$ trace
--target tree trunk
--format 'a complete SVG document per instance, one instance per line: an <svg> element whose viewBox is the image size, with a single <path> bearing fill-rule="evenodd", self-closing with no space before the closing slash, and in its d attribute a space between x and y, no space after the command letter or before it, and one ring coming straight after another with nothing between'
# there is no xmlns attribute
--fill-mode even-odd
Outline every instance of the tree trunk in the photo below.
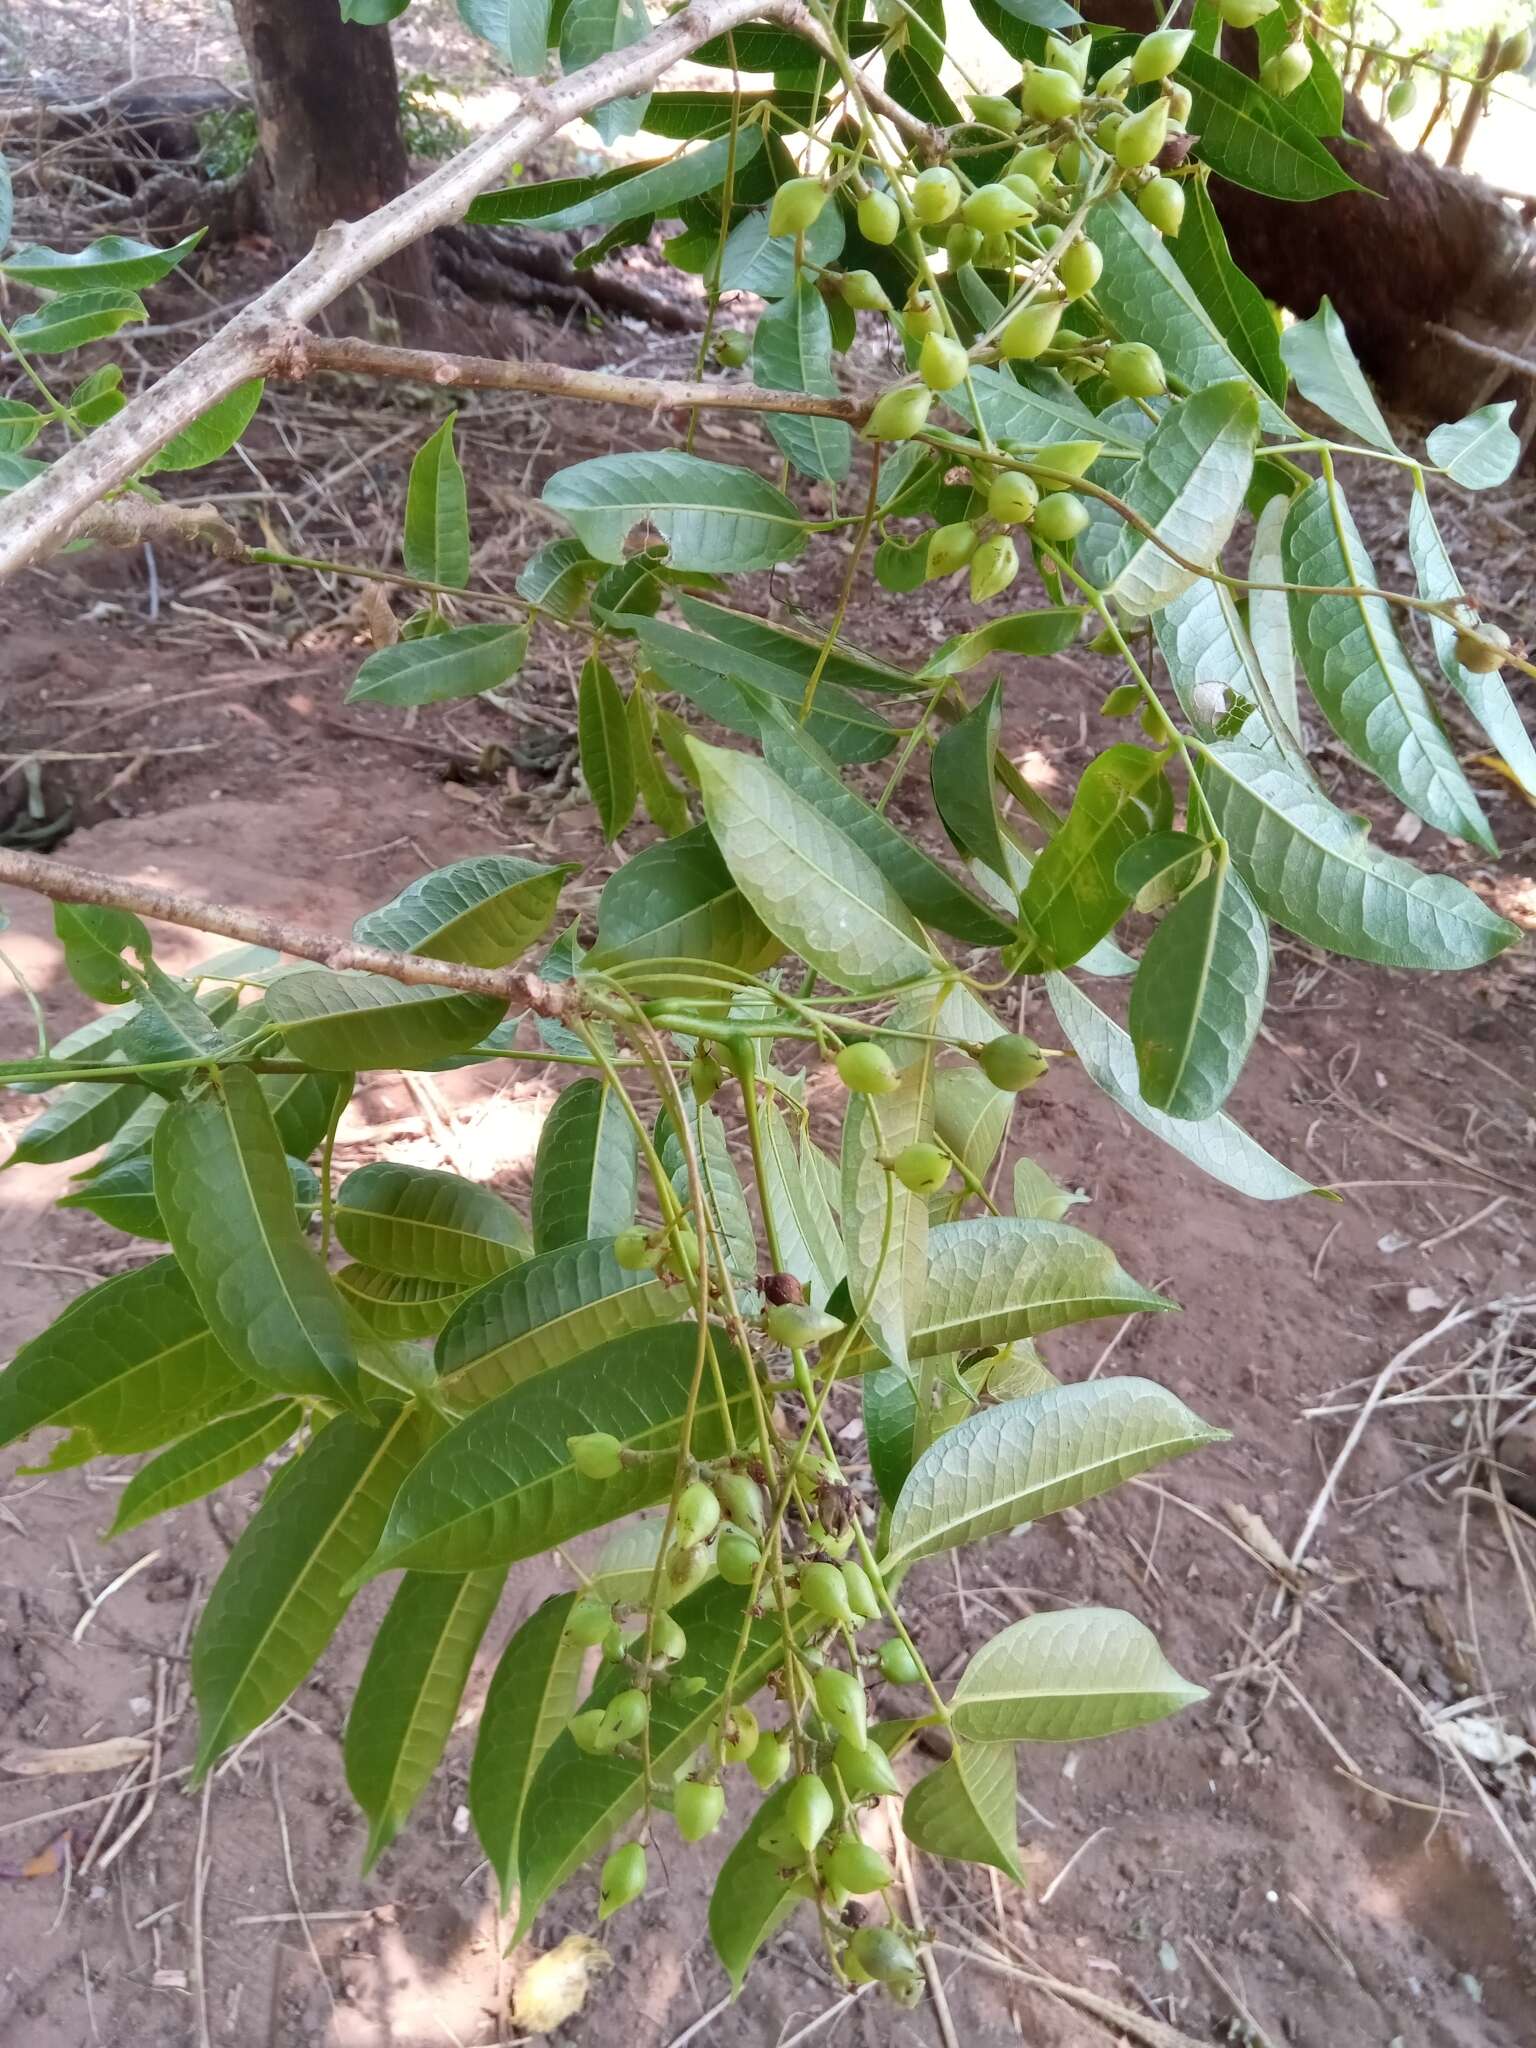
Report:
<svg viewBox="0 0 1536 2048"><path fill-rule="evenodd" d="M276 238L290 261L308 252L317 234L339 219L356 220L405 190L409 171L399 120L398 77L388 28L344 23L335 0L234 0L234 15L250 71L261 145L270 177L272 221ZM342 308L342 325L381 313L416 331L426 324L431 302L429 256L419 245L391 260L362 291L373 303Z"/></svg>

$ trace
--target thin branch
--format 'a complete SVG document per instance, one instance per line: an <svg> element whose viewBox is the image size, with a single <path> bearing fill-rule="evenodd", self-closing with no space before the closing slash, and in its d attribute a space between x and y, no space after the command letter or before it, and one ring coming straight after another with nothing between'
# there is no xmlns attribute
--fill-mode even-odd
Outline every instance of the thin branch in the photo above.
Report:
<svg viewBox="0 0 1536 2048"><path fill-rule="evenodd" d="M754 18L804 24L797 0L693 0L693 4L654 27L646 36L555 83L526 92L517 111L418 184L358 222L340 223L320 234L312 251L225 327L42 474L11 495L0 509L0 582L42 557L92 505L130 480L154 454L222 398L261 373L275 335L305 325L359 281L431 231L460 220L477 194L497 183L549 137L601 103L649 90L666 70L706 41Z"/></svg>
<svg viewBox="0 0 1536 2048"><path fill-rule="evenodd" d="M518 969L487 969L388 950L279 919L248 908L223 904L15 850L0 849L0 880L62 902L103 906L264 947L340 971L370 972L413 986L447 987L524 1006L552 1019L567 1014L572 1004L572 989Z"/></svg>

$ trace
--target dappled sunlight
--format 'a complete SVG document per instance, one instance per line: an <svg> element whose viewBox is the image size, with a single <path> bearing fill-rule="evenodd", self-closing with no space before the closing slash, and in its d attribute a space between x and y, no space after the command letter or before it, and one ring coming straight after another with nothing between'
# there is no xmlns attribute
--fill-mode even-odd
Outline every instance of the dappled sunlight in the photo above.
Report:
<svg viewBox="0 0 1536 2048"><path fill-rule="evenodd" d="M1525 876L1512 875L1499 878L1491 893L1495 906L1503 915L1526 930L1536 930L1536 879Z"/></svg>

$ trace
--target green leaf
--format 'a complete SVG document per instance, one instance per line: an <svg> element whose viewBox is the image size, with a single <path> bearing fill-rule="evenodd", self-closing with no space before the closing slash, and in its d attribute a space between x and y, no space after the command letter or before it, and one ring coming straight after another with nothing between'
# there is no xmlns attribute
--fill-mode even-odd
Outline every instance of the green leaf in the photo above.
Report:
<svg viewBox="0 0 1536 2048"><path fill-rule="evenodd" d="M1204 176L1184 183L1187 203L1180 231L1171 245L1176 261L1227 345L1251 377L1278 405L1285 402L1288 376L1280 338L1264 294L1234 263Z"/></svg>
<svg viewBox="0 0 1536 2048"><path fill-rule="evenodd" d="M535 1251L541 1253L593 1239L614 1237L634 1221L638 1195L638 1138L621 1102L608 1082L589 1077L564 1088L540 1131L531 1198L531 1218Z"/></svg>
<svg viewBox="0 0 1536 2048"><path fill-rule="evenodd" d="M1066 440L1095 439L1103 441L1109 454L1135 453L1135 444L1126 441L1111 423L1095 417L1058 373L1023 363L1010 375L980 365L972 367L970 381L976 397L974 410L963 385L947 396L955 409L967 417L980 419L994 438L1038 446ZM1096 221L1107 210L1095 208Z"/></svg>
<svg viewBox="0 0 1536 2048"><path fill-rule="evenodd" d="M350 1264L333 1275L335 1283L349 1309L368 1331L385 1343L398 1343L437 1336L468 1292L452 1283L377 1271L358 1264Z"/></svg>
<svg viewBox="0 0 1536 2048"><path fill-rule="evenodd" d="M124 1490L108 1538L115 1538L159 1515L210 1494L259 1464L289 1441L303 1423L304 1410L298 1402L281 1399L209 1422L178 1441L139 1468Z"/></svg>
<svg viewBox="0 0 1536 2048"><path fill-rule="evenodd" d="M822 1307L843 1276L839 1226L817 1172L797 1149L789 1122L772 1095L763 1097L759 1109L763 1156L763 1201L777 1244L778 1268L798 1277L813 1307ZM781 1090L792 1086L788 1076L777 1076Z"/></svg>
<svg viewBox="0 0 1536 2048"><path fill-rule="evenodd" d="M1062 652L1073 643L1081 627L1083 614L1078 608L1065 606L1020 613L992 621L984 627L951 638L925 662L919 673L923 678L961 674L1003 652L1035 657Z"/></svg>
<svg viewBox="0 0 1536 2048"><path fill-rule="evenodd" d="M1205 1690L1182 1679L1167 1662L1149 1629L1129 1615L1112 1609L1083 1608L1035 1614L1003 1630L972 1657L956 1688L951 1707L957 1735L983 1742L1076 1741L1113 1734L1160 1720L1206 1697Z"/></svg>
<svg viewBox="0 0 1536 2048"><path fill-rule="evenodd" d="M468 584L470 569L470 536L465 478L454 444L456 414L450 413L417 453L411 467L404 521L403 556L407 574L419 580L462 589Z"/></svg>
<svg viewBox="0 0 1536 2048"><path fill-rule="evenodd" d="M761 388L831 397L839 395L833 372L831 326L826 304L811 279L801 273L791 292L760 315L754 338L754 380ZM801 474L828 482L840 482L848 475L852 453L852 433L847 421L766 412L761 421L782 453Z"/></svg>
<svg viewBox="0 0 1536 2048"><path fill-rule="evenodd" d="M919 1381L916 1367L880 1365L863 1376L860 1382L863 1422L871 1470L885 1508L893 1507L920 1451L919 1428L925 1419L919 1398Z"/></svg>
<svg viewBox="0 0 1536 2048"><path fill-rule="evenodd" d="M25 1127L7 1164L57 1164L93 1151L116 1136L147 1098L147 1090L128 1084L90 1082L69 1084L50 1095L46 1107Z"/></svg>
<svg viewBox="0 0 1536 2048"><path fill-rule="evenodd" d="M994 768L1001 728L1001 683L995 681L977 705L955 724L946 728L932 754L930 771L934 801L950 840L962 854L976 858L1006 881L1010 870L996 798Z"/></svg>
<svg viewBox="0 0 1536 2048"><path fill-rule="evenodd" d="M1447 621L1431 615L1428 622L1438 666L1496 748L1527 797L1536 803L1536 750L1505 682L1496 671L1484 674L1465 668L1456 657L1457 630ZM1408 543L1420 595L1437 603L1464 599L1462 585L1440 535L1424 491L1416 486L1409 508Z"/></svg>
<svg viewBox="0 0 1536 2048"><path fill-rule="evenodd" d="M1241 513L1252 473L1259 428L1258 402L1251 382L1233 379L1204 389L1166 411L1120 495L1150 533L1114 516L1104 522L1104 538L1084 560L1085 571L1123 611L1139 617L1155 613L1199 579L1199 573L1214 566Z"/></svg>
<svg viewBox="0 0 1536 2048"><path fill-rule="evenodd" d="M125 1455L153 1449L209 1419L260 1400L262 1392L217 1344L185 1278L173 1260L163 1257L92 1288L77 1297L51 1325L21 1348L0 1377L0 1444L10 1444L42 1427L71 1431L49 1460L49 1470L77 1464L100 1455Z"/></svg>
<svg viewBox="0 0 1536 2048"><path fill-rule="evenodd" d="M992 4L1000 8L1003 13L1020 23L1039 30L1064 30L1075 31L1081 26L1082 16L1067 0L992 0Z"/></svg>
<svg viewBox="0 0 1536 2048"><path fill-rule="evenodd" d="M89 1210L113 1228L133 1236L164 1241L169 1237L155 1194L152 1156L146 1148L105 1163L69 1196L60 1199L58 1207ZM291 1198L302 1225L319 1204L319 1181L307 1165L290 1157L286 1162L292 1191Z"/></svg>
<svg viewBox="0 0 1536 2048"><path fill-rule="evenodd" d="M323 1266L305 1241L295 1215L287 1160L258 1080L246 1068L228 1068L210 1076L207 1092L172 1103L156 1127L153 1146L155 1195L176 1255L218 1342L235 1363L263 1388L353 1403L358 1399L357 1363L343 1307Z"/></svg>
<svg viewBox="0 0 1536 2048"><path fill-rule="evenodd" d="M848 1284L853 1306L879 1350L895 1365L906 1365L913 1336L928 1296L929 1209L926 1197L912 1193L881 1160L892 1158L910 1143L931 1140L933 1115L932 1048L928 1047L902 1073L899 1088L878 1098L851 1093L845 1107L841 1165L841 1205Z"/></svg>
<svg viewBox="0 0 1536 2048"><path fill-rule="evenodd" d="M323 1140L337 1114L338 1106L350 1097L352 1085L351 1074L307 1072L261 1076L261 1086L286 1153L293 1159L306 1160Z"/></svg>
<svg viewBox="0 0 1536 2048"><path fill-rule="evenodd" d="M277 1710L303 1680L340 1624L352 1597L351 1584L376 1543L401 1481L419 1456L429 1423L418 1410L405 1409L384 1420L344 1414L331 1419L269 1489L261 1507L239 1538L206 1603L192 1643L191 1674L199 1715L198 1775Z"/></svg>
<svg viewBox="0 0 1536 2048"><path fill-rule="evenodd" d="M399 1567L446 1573L516 1562L666 1497L697 1365L698 1335L692 1324L629 1334L525 1381L477 1408L432 1447L402 1488L369 1568L369 1576ZM611 1480L593 1481L580 1476L572 1462L566 1438L594 1431L611 1431L625 1447L649 1454ZM727 1445L713 1376L706 1370L692 1437L693 1455L705 1459L720 1455ZM738 1423L751 1412L739 1358L722 1349L721 1372Z"/></svg>
<svg viewBox="0 0 1536 2048"><path fill-rule="evenodd" d="M46 416L37 408L17 399L5 398L0 400L0 453L17 454L24 452L38 437L46 421Z"/></svg>
<svg viewBox="0 0 1536 2048"><path fill-rule="evenodd" d="M501 686L518 673L528 649L528 627L491 623L459 627L380 650L364 660L345 700L407 706L467 698Z"/></svg>
<svg viewBox="0 0 1536 2048"><path fill-rule="evenodd" d="M649 846L621 865L605 884L599 901L597 942L589 961L594 970L607 971L636 961L685 959L756 972L776 958L782 948L736 886L706 825Z"/></svg>
<svg viewBox="0 0 1536 2048"><path fill-rule="evenodd" d="M1196 138L1201 158L1229 182L1281 200L1312 200L1361 189L1286 102L1273 97L1257 81L1193 45L1185 54L1177 74L1193 95L1188 128Z"/></svg>
<svg viewBox="0 0 1536 2048"><path fill-rule="evenodd" d="M720 270L723 291L749 291L772 303L794 291L798 275L795 237L769 235L767 210L749 213L735 225L727 239ZM845 225L840 209L834 204L826 205L804 237L804 261L822 271L836 265L844 247Z"/></svg>
<svg viewBox="0 0 1536 2048"><path fill-rule="evenodd" d="M622 832L632 817L638 792L630 745L625 701L609 668L594 655L583 664L578 697L578 731L582 774L597 811L605 842L610 842Z"/></svg>
<svg viewBox="0 0 1536 2048"><path fill-rule="evenodd" d="M348 1714L343 1750L348 1787L371 1824L363 1865L365 1875L398 1834L440 1761L482 1637L500 1599L507 1572L493 1569L458 1576L406 1573L376 1635Z"/></svg>
<svg viewBox="0 0 1536 2048"><path fill-rule="evenodd" d="M1253 657L1269 693L1266 704L1263 691L1255 691L1265 723L1295 767L1302 762L1302 731L1297 694L1295 653L1287 592L1282 588L1253 588L1249 596L1247 626ZM1285 580L1283 537L1289 502L1281 496L1269 499L1255 520L1250 575L1255 585L1283 586ZM1223 590L1218 593L1225 604L1231 605L1231 593Z"/></svg>
<svg viewBox="0 0 1536 2048"><path fill-rule="evenodd" d="M951 1758L921 1779L904 1800L901 1813L902 1829L913 1844L933 1855L998 1868L1018 1883L1025 1882L1018 1855L1016 1757L1011 1747L1000 1744L976 1744L957 1737Z"/></svg>
<svg viewBox="0 0 1536 2048"><path fill-rule="evenodd" d="M729 138L721 138L689 153L593 179L569 179L484 193L472 202L464 218L471 224L499 225L523 220L545 232L603 227L635 219L645 213L672 219L688 200L713 192L724 181L729 155ZM739 178L763 146L762 130L752 126L738 133L735 156L736 174Z"/></svg>
<svg viewBox="0 0 1536 2048"><path fill-rule="evenodd" d="M1268 929L1249 893L1224 857L1206 878L1183 896L1157 927L1145 951L1133 988L1129 1018L1143 1098L1153 1107L1179 1119L1202 1120L1219 1110L1241 1071L1262 1019L1269 968Z"/></svg>
<svg viewBox="0 0 1536 2048"><path fill-rule="evenodd" d="M143 967L152 957L151 941L144 923L133 913L87 905L56 903L53 907L54 930L63 947L66 968L80 989L98 1003L113 1005L127 1001L138 992L138 979L120 957L125 950L133 950Z"/></svg>
<svg viewBox="0 0 1536 2048"><path fill-rule="evenodd" d="M475 1046L505 1014L507 1005L498 999L399 983L378 976L339 973L319 968L296 971L273 983L265 999L268 1020L282 1038L287 1055L315 1067L354 1073L368 1069L424 1066Z"/></svg>
<svg viewBox="0 0 1536 2048"><path fill-rule="evenodd" d="M438 1340L435 1359L446 1397L459 1406L474 1406L607 1341L672 1322L687 1306L681 1290L665 1286L648 1273L620 1269L608 1242L598 1240L542 1252L473 1293L455 1313Z"/></svg>
<svg viewBox="0 0 1536 2048"><path fill-rule="evenodd" d="M1423 684L1399 636L1390 606L1381 597L1312 595L1293 589L1289 605L1300 659L1312 693L1334 730L1361 762L1375 772L1411 810L1442 831L1494 851L1487 820L1434 713ZM1283 532L1287 582L1328 587L1379 588L1378 577L1342 493L1329 478L1315 480L1294 500Z"/></svg>
<svg viewBox="0 0 1536 2048"><path fill-rule="evenodd" d="M838 985L850 989L879 988L929 972L933 964L922 933L890 884L858 846L801 799L761 761L694 741L693 748L709 825L733 878L766 926L806 961Z"/></svg>
<svg viewBox="0 0 1536 2048"><path fill-rule="evenodd" d="M1328 298L1324 295L1316 313L1307 320L1292 322L1279 339L1280 352L1302 396L1362 441L1387 453L1398 453L1397 444L1356 359L1343 324Z"/></svg>
<svg viewBox="0 0 1536 2048"><path fill-rule="evenodd" d="M681 592L677 604L689 625L726 645L797 677L803 685L814 672L826 682L848 688L911 694L913 680L906 672L837 640L825 656L825 638L797 632L788 627ZM756 671L747 673L746 680L753 680Z"/></svg>
<svg viewBox="0 0 1536 2048"><path fill-rule="evenodd" d="M703 1740L732 1675L732 1700L745 1704L784 1656L778 1616L749 1621L742 1591L715 1580L681 1603L674 1612L687 1637L687 1650L672 1672L672 1683L653 1700L648 1741L654 1780L665 1783L683 1768ZM646 1780L639 1759L584 1755L567 1732L560 1735L543 1758L529 1788L521 1828L519 1924L513 1940L521 1939L545 1900L643 1806ZM601 1705L631 1682L627 1671L609 1668L591 1693L590 1704ZM703 1689L691 1692L685 1681L703 1678Z"/></svg>
<svg viewBox="0 0 1536 2048"><path fill-rule="evenodd" d="M570 1718L578 1696L585 1650L563 1634L576 1594L565 1592L545 1600L509 1640L486 1692L469 1779L468 1800L477 1835L498 1881L503 1913L508 1911L519 1873L520 1827L528 1788L537 1767Z"/></svg>
<svg viewBox="0 0 1536 2048"><path fill-rule="evenodd" d="M782 1784L753 1811L747 1825L722 1864L711 1893L708 1917L711 1942L731 1981L733 1995L739 1996L754 1958L803 1901L795 1887L800 1874L779 1855L768 1854L758 1845L764 1836L783 1827L793 1780Z"/></svg>
<svg viewBox="0 0 1536 2048"><path fill-rule="evenodd" d="M1012 1114L1014 1098L996 1088L973 1066L938 1069L934 1078L934 1126L936 1139L976 1179L983 1179L1002 1145Z"/></svg>
<svg viewBox="0 0 1536 2048"><path fill-rule="evenodd" d="M1122 1270L1108 1245L1064 1223L991 1216L934 1226L930 1240L927 1271L913 1328L911 1355L918 1358L993 1347L1101 1316L1170 1309L1177 1305L1141 1286Z"/></svg>
<svg viewBox="0 0 1536 2048"><path fill-rule="evenodd" d="M1181 708L1192 730L1203 739L1215 738L1220 721L1200 714L1194 692L1201 682L1222 683L1230 694L1260 705L1264 694L1264 674L1241 614L1228 589L1202 578L1153 616L1151 625ZM1247 721L1241 737L1258 748L1272 743L1285 749L1299 773L1308 774L1295 732L1277 717L1273 725L1260 709ZM1291 645L1286 594L1281 590L1277 600L1284 612L1286 646ZM1270 544L1279 547L1273 521L1265 530ZM1276 582L1284 578L1277 554L1272 563ZM1282 526L1285 502L1278 501ZM1295 696L1294 657L1291 699Z"/></svg>
<svg viewBox="0 0 1536 2048"><path fill-rule="evenodd" d="M567 75L598 59L631 44L647 33L651 25L643 0L569 0L561 19L559 39L562 69ZM607 101L587 116L606 146L636 131L642 124L649 96L644 94Z"/></svg>
<svg viewBox="0 0 1536 2048"><path fill-rule="evenodd" d="M351 1173L340 1187L333 1218L335 1233L342 1247L362 1264L383 1272L465 1286L480 1286L522 1261L531 1251L530 1235L522 1219L498 1194L452 1173L378 1160Z"/></svg>
<svg viewBox="0 0 1536 2048"><path fill-rule="evenodd" d="M1370 844L1365 824L1340 812L1317 790L1268 757L1232 742L1201 749L1201 785L1238 869L1263 912L1286 929L1329 951L1385 965L1433 970L1458 969L1484 964L1514 942L1519 932L1463 884L1446 875L1428 873Z"/></svg>
<svg viewBox="0 0 1536 2048"><path fill-rule="evenodd" d="M681 1090L707 1211L712 1218L723 1247L725 1260L738 1282L754 1288L759 1264L753 1222L720 1117L707 1105L699 1106L688 1084ZM657 1122L656 1141L658 1152L680 1202L687 1206L692 1198L687 1158L671 1110L664 1110Z"/></svg>
<svg viewBox="0 0 1536 2048"><path fill-rule="evenodd" d="M746 123L755 114L760 122L765 106L780 109L798 126L812 121L815 105L809 92L797 94L744 91L739 98L728 90L653 91L641 125L648 133L674 140L693 140L728 130L736 113ZM691 61L702 61L696 51Z"/></svg>
<svg viewBox="0 0 1536 2048"><path fill-rule="evenodd" d="M70 254L33 244L20 249L0 264L1 273L34 289L70 296L114 289L130 293L160 282L195 249L206 231L201 228L166 250L114 234L100 239L81 251Z"/></svg>
<svg viewBox="0 0 1536 2048"><path fill-rule="evenodd" d="M241 438L259 408L264 392L264 380L259 378L245 382L209 408L165 446L144 468L141 475L190 471L207 466L227 453Z"/></svg>
<svg viewBox="0 0 1536 2048"><path fill-rule="evenodd" d="M897 102L926 124L941 128L951 128L960 124L964 118L945 86L935 66L943 53L935 38L929 37L932 62L909 43L896 47L886 58L886 89ZM907 31L909 35L921 36L924 30L915 26Z"/></svg>
<svg viewBox="0 0 1536 2048"><path fill-rule="evenodd" d="M631 690L626 707L631 752L641 801L651 820L668 839L685 833L692 823L687 799L672 781L657 743L657 718L648 690L638 684Z"/></svg>
<svg viewBox="0 0 1536 2048"><path fill-rule="evenodd" d="M1509 480L1520 458L1520 440L1510 427L1514 400L1482 406L1459 421L1435 427L1426 438L1427 453L1449 479L1472 491L1495 487Z"/></svg>
<svg viewBox="0 0 1536 2048"><path fill-rule="evenodd" d="M419 877L388 904L357 919L352 935L364 944L487 968L512 965L545 933L554 917L563 883L576 869L574 863L550 867L506 854L482 854L463 859Z"/></svg>
<svg viewBox="0 0 1536 2048"><path fill-rule="evenodd" d="M734 573L769 568L799 554L806 543L806 527L794 505L783 493L753 472L674 451L636 451L589 459L557 472L544 487L543 502L570 524L591 554L609 563L622 560L625 541L635 526L646 521L668 546L671 568Z"/></svg>
<svg viewBox="0 0 1536 2048"><path fill-rule="evenodd" d="M1023 1220L1060 1221L1063 1204L1070 1207L1085 1203L1090 1199L1080 1192L1070 1192L1060 1187L1035 1160L1020 1157L1013 1165L1013 1215Z"/></svg>
<svg viewBox="0 0 1536 2048"><path fill-rule="evenodd" d="M11 324L11 333L16 345L32 356L60 354L115 334L126 325L147 320L148 314L142 300L131 290L103 289L74 292L50 301Z"/></svg>
<svg viewBox="0 0 1536 2048"><path fill-rule="evenodd" d="M526 560L515 585L517 595L551 616L569 622L578 614L589 587L599 575L601 565L593 561L580 541L573 535L566 535L544 545Z"/></svg>
<svg viewBox="0 0 1536 2048"><path fill-rule="evenodd" d="M1181 1122L1149 1107L1140 1095L1134 1048L1129 1036L1080 990L1059 973L1047 977L1047 988L1056 1018L1089 1078L1125 1113L1209 1175L1253 1199L1272 1200L1310 1192L1312 1185L1276 1160L1224 1113L1199 1123ZM1252 879L1239 860L1237 864L1252 888Z"/></svg>
<svg viewBox="0 0 1536 2048"><path fill-rule="evenodd" d="M762 729L764 696L778 700L797 722L806 687L801 677L758 655L649 618L637 627L645 655L665 684L689 698L719 724L749 737ZM818 686L807 726L810 737L840 764L867 762L883 758L896 746L896 734L884 718L839 685L824 679Z"/></svg>
<svg viewBox="0 0 1536 2048"><path fill-rule="evenodd" d="M1072 964L1112 930L1130 901L1116 880L1116 865L1131 845L1151 831L1165 829L1172 819L1172 792L1158 756L1147 749L1123 742L1106 749L1083 771L1068 819L1036 860L1020 897L1020 929L1033 943L1024 970Z"/></svg>
<svg viewBox="0 0 1536 2048"><path fill-rule="evenodd" d="M519 77L536 77L547 69L551 30L551 7L548 0L456 0L463 25L490 44L497 56Z"/></svg>
<svg viewBox="0 0 1536 2048"><path fill-rule="evenodd" d="M1206 1425L1174 1395L1145 1378L1081 1381L983 1410L960 1422L923 1453L909 1475L891 1516L885 1568L902 1565L1017 1527L1095 1497L1155 1465L1226 1438L1226 1433Z"/></svg>

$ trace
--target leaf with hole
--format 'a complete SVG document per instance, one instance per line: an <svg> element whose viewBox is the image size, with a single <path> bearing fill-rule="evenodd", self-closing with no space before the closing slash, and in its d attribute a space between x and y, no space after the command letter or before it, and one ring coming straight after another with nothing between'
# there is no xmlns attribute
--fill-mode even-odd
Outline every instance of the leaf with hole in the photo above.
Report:
<svg viewBox="0 0 1536 2048"><path fill-rule="evenodd" d="M1205 1689L1183 1680L1167 1661L1149 1630L1133 1617L1115 1610L1090 1607L1033 1615L1001 1631L973 1656L956 1687L950 1707L957 1736L979 1742L1009 1744L1021 1741L1073 1742L1112 1734L1160 1720L1206 1697Z"/></svg>

